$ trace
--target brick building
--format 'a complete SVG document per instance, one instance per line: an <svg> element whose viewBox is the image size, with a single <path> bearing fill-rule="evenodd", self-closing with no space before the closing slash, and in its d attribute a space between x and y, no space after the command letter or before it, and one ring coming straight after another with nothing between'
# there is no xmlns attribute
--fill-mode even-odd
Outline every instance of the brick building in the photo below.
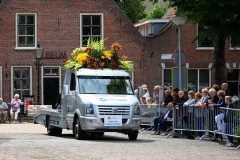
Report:
<svg viewBox="0 0 240 160"><path fill-rule="evenodd" d="M151 94L154 85L159 84L164 84L168 87L171 83L171 72L170 68L174 66L170 59L161 59L160 55L169 57L177 48L177 37L176 26L172 25L171 21L164 21L165 24L162 29L150 36L143 36L129 20L115 3L114 0L103 0L99 1L93 0L60 0L56 1L50 0L26 0L22 1L16 0L4 0L0 5L0 75L0 96L9 103L15 93L22 95L32 95L37 96L37 87L40 86L40 102L43 104L54 104L56 95L61 92L61 86L63 82L64 72L61 68L64 59L70 56L71 52L77 47L83 47L87 44L84 40L88 38L89 34L109 39L104 43L107 50L113 42L119 42L123 47L123 51L128 58L134 62L134 89L144 83L148 85ZM205 46L200 46L196 43L190 46L190 43L197 34L199 26L187 24L182 27L182 50L185 52L187 59L186 63L189 67L189 85L190 89L198 90L202 87L213 85L212 76L213 71L211 65L213 58L211 42ZM233 86L234 92L238 93L239 69L238 57L239 51L230 47L230 42L226 40L226 60L229 68L227 71L230 86ZM44 49L43 57L41 60L40 83L37 85L37 71L35 65L36 61L34 52L38 42Z"/></svg>
<svg viewBox="0 0 240 160"><path fill-rule="evenodd" d="M61 92L61 86L64 79L64 72L61 68L64 59L70 56L71 52L77 47L87 45L85 40L89 35L93 35L108 39L104 45L108 50L113 42L119 42L123 47L123 52L134 62L139 63L142 56L142 45L145 40L138 31L113 0L103 0L99 1L93 0L60 0L56 1L50 0L26 0L22 1L16 0L4 0L0 6L0 56L0 96L9 103L15 93L19 93L20 97L24 95L32 95L37 96L37 71L35 65L36 61L34 51L38 42L44 49L43 59L41 59L40 86L40 99L42 104L54 104L57 94ZM135 86L143 83L142 69L135 66Z"/></svg>

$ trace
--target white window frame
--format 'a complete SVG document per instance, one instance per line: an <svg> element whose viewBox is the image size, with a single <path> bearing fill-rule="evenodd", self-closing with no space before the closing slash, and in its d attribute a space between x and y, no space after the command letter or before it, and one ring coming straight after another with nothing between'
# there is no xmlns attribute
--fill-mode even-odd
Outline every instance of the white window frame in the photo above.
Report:
<svg viewBox="0 0 240 160"><path fill-rule="evenodd" d="M214 50L214 47L199 47L198 44L198 40L196 40L197 44L196 42L196 50ZM196 24L196 28L197 34L198 36L198 24Z"/></svg>
<svg viewBox="0 0 240 160"><path fill-rule="evenodd" d="M41 77L41 92L42 90L41 95L42 98L41 99L41 104L45 104L42 102L44 102L43 93L43 78L57 78L58 76L59 80L59 93L61 93L61 88L62 88L61 84L62 86L61 81L61 66L41 66L41 75L40 73ZM48 68L58 68L59 70L59 75L54 76L56 75L54 75L50 76L52 75L43 75L44 71L44 69L45 69Z"/></svg>
<svg viewBox="0 0 240 160"><path fill-rule="evenodd" d="M2 90L3 92L2 83L2 76L3 78L2 71L2 66L0 66L0 97L2 97Z"/></svg>
<svg viewBox="0 0 240 160"><path fill-rule="evenodd" d="M198 79L197 88L199 91L199 84L200 84L199 80L200 76L199 78L200 74L200 70L208 70L209 72L209 88L211 85L211 68L188 68L189 71L189 69L198 70ZM171 71L171 68L163 68L162 71L162 84L164 84L164 78L165 74L164 76L164 70L166 69L170 69Z"/></svg>
<svg viewBox="0 0 240 160"><path fill-rule="evenodd" d="M199 82L200 78L200 70L208 70L209 72L209 84L207 85L210 85L205 87L211 87L211 69L209 68L188 68L188 69L192 70L190 69L194 70L198 70L198 76L197 89L198 89L197 92L199 91L199 87L200 81Z"/></svg>
<svg viewBox="0 0 240 160"><path fill-rule="evenodd" d="M15 35L16 35L15 39L16 43L15 50L34 50L37 46L37 14L35 13L16 13L15 16L15 25L16 23L15 28L16 26L15 31ZM35 42L35 46L31 47L18 47L18 15L35 15L35 40L34 38Z"/></svg>
<svg viewBox="0 0 240 160"><path fill-rule="evenodd" d="M30 74L29 76L30 80L30 85L29 92L31 96L32 94L32 66L11 66L11 98L13 98L13 86L14 88L13 81L13 76L14 78L13 73L13 68L29 68ZM22 98L21 96L20 98Z"/></svg>
<svg viewBox="0 0 240 160"><path fill-rule="evenodd" d="M101 39L104 39L104 14L102 13L80 13L80 47L86 48L87 47L83 47L82 44L82 23L81 25L82 21L82 15L91 15L89 16L94 15L101 15L101 19L102 17L101 22L101 30L102 36L101 34Z"/></svg>
<svg viewBox="0 0 240 160"><path fill-rule="evenodd" d="M229 51L230 50L234 50L232 51L236 50L240 50L240 47L237 47L235 48L231 46L232 44L231 43L231 39L230 42L229 41L230 45Z"/></svg>

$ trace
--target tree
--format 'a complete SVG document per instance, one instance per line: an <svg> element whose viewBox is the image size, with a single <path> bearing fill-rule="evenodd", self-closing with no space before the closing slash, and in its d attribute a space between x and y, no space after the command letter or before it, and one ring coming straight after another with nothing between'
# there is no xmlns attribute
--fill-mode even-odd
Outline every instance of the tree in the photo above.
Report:
<svg viewBox="0 0 240 160"><path fill-rule="evenodd" d="M162 6L156 5L158 6L155 6L153 10L146 16L146 19L151 19L162 18L166 12L167 10L167 8L165 8Z"/></svg>
<svg viewBox="0 0 240 160"><path fill-rule="evenodd" d="M194 41L198 39L203 39L207 37L214 39L214 52L213 50L214 58L213 66L214 68L214 83L219 84L226 82L225 69L225 40L230 37L233 39L239 39L240 35L240 0L210 0L212 1L206 0L169 0L171 7L176 7L178 14L184 15L188 17L188 22L195 24L199 24L204 27L208 29L209 32L198 35L194 40Z"/></svg>
<svg viewBox="0 0 240 160"><path fill-rule="evenodd" d="M147 16L147 12L145 11L146 7L147 6L143 6L143 1L145 0L115 0L115 1L118 5L123 11L125 13L132 23L138 22L140 20L146 17Z"/></svg>

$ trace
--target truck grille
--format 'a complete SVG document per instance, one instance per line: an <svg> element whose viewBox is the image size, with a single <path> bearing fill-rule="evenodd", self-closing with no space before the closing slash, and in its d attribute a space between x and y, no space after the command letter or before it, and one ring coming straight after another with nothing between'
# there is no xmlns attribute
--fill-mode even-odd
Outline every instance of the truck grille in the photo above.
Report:
<svg viewBox="0 0 240 160"><path fill-rule="evenodd" d="M98 109L99 115L130 115L130 106L113 106L115 107L111 106L98 106Z"/></svg>

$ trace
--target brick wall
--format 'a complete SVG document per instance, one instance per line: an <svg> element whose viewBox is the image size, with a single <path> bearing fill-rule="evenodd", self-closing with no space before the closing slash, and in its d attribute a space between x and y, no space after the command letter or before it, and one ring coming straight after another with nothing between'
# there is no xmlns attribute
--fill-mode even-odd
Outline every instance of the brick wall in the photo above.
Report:
<svg viewBox="0 0 240 160"><path fill-rule="evenodd" d="M119 42L123 47L123 51L129 59L135 62L135 87L143 83L144 78L142 74L142 69L138 67L142 54L142 45L145 40L129 20L112 0L103 0L99 1L93 0L60 0L56 1L50 0L26 0L22 1L16 0L6 0L4 4L0 6L0 40L1 44L0 49L0 66L2 66L3 75L3 98L7 101L11 101L11 66L32 66L32 94L37 96L37 71L35 68L35 56L33 50L15 50L16 36L15 17L16 13L37 13L37 40L44 49L44 52L53 51L63 52L66 51L69 57L72 51L72 50L79 46L80 42L80 13L103 13L104 17L104 37L109 39L105 42L105 46L108 50L113 42ZM62 64L63 59L42 59L43 66L58 66ZM64 72L62 70L62 81L63 83Z"/></svg>

